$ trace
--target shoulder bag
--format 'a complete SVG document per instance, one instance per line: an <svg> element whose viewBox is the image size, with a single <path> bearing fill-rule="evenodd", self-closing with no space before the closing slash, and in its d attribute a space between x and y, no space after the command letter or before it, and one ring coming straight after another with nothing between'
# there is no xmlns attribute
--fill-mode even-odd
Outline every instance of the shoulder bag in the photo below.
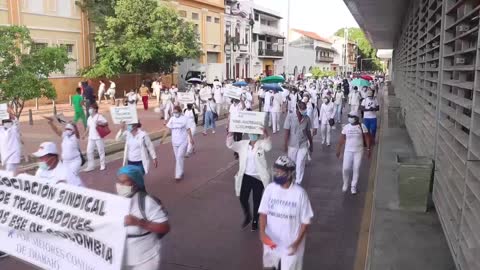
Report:
<svg viewBox="0 0 480 270"><path fill-rule="evenodd" d="M101 125L97 124L96 127L96 129L100 137L103 138L110 134L111 132L110 128L109 130L108 122L104 123L106 124ZM98 120L99 116L98 118L97 116L97 122Z"/></svg>

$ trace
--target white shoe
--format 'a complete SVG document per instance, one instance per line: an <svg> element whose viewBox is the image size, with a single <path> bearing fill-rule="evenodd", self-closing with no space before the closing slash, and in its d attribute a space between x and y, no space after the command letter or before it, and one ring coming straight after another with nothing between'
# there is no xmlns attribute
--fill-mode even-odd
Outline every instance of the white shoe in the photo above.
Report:
<svg viewBox="0 0 480 270"><path fill-rule="evenodd" d="M212 132L212 134L215 134L216 133L214 129Z"/></svg>
<svg viewBox="0 0 480 270"><path fill-rule="evenodd" d="M346 192L348 189L348 184L343 184L342 188L342 192Z"/></svg>
<svg viewBox="0 0 480 270"><path fill-rule="evenodd" d="M106 167L104 166L103 165L100 169L100 171L102 171L106 170Z"/></svg>
<svg viewBox="0 0 480 270"><path fill-rule="evenodd" d="M325 143L325 141L321 141L323 142L320 144L324 145Z"/></svg>
<svg viewBox="0 0 480 270"><path fill-rule="evenodd" d="M88 167L84 169L83 172L90 172L94 170L96 168L90 167Z"/></svg>
<svg viewBox="0 0 480 270"><path fill-rule="evenodd" d="M356 193L357 195L357 188L354 186L352 186L351 189L351 194L355 195Z"/></svg>

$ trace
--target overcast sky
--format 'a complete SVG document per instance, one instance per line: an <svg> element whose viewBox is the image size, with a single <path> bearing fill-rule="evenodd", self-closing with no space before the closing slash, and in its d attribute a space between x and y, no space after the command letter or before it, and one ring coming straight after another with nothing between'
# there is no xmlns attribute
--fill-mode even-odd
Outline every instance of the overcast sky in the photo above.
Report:
<svg viewBox="0 0 480 270"><path fill-rule="evenodd" d="M318 33L321 36L327 38L334 34L339 28L346 27L358 27L358 25L345 4L343 0L291 0L291 15L290 28L296 28L302 30L310 31ZM286 33L286 24L288 12L288 0L254 0L255 3L273 10L279 11L284 18L282 28L282 32Z"/></svg>

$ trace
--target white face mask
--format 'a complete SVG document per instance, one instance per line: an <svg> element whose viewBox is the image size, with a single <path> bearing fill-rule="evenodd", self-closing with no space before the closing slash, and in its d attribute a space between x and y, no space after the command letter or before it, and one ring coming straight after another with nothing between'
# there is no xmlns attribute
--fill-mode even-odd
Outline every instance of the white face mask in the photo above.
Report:
<svg viewBox="0 0 480 270"><path fill-rule="evenodd" d="M11 128L13 125L13 123L11 122L7 122L3 124L4 128L7 129Z"/></svg>
<svg viewBox="0 0 480 270"><path fill-rule="evenodd" d="M68 136L71 136L75 133L71 130L65 130L65 134Z"/></svg>
<svg viewBox="0 0 480 270"><path fill-rule="evenodd" d="M327 99L323 99L324 104L325 103L328 103L329 100Z"/></svg>
<svg viewBox="0 0 480 270"><path fill-rule="evenodd" d="M179 118L180 117L180 113L176 112L173 113L174 117Z"/></svg>
<svg viewBox="0 0 480 270"><path fill-rule="evenodd" d="M302 102L306 103L310 100L306 97L304 97L302 100Z"/></svg>
<svg viewBox="0 0 480 270"><path fill-rule="evenodd" d="M89 114L92 115L95 113L95 110L92 108L89 109Z"/></svg>
<svg viewBox="0 0 480 270"><path fill-rule="evenodd" d="M356 120L355 118L350 118L352 117L348 118L348 122L351 124L353 124L357 121Z"/></svg>
<svg viewBox="0 0 480 270"><path fill-rule="evenodd" d="M133 191L133 186L128 186L117 183L116 184L116 190L118 195L125 197L130 197L132 195Z"/></svg>

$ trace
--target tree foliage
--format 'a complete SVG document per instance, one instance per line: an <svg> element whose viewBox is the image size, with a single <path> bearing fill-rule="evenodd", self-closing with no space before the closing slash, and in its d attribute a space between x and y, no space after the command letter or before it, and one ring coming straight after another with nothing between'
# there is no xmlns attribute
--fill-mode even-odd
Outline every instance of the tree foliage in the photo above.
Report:
<svg viewBox="0 0 480 270"><path fill-rule="evenodd" d="M83 75L90 78L99 77L113 77L123 73L139 72L144 73L171 73L176 64L187 58L195 58L200 56L201 51L197 33L192 23L184 21L177 13L175 9L165 3L158 4L155 0L117 0L114 11L114 15L105 17L106 27L96 35L95 40L99 50L95 64L83 71Z"/></svg>
<svg viewBox="0 0 480 270"><path fill-rule="evenodd" d="M373 60L366 60L362 62L363 70L376 71L382 70L382 65L380 61L376 56L377 50L371 46L371 44L365 35L363 31L359 28L348 28L348 36L349 40L357 42L358 47L358 51L361 59L373 58ZM334 34L337 36L344 37L345 28L341 28ZM360 69L360 65L358 68Z"/></svg>
<svg viewBox="0 0 480 270"><path fill-rule="evenodd" d="M311 71L313 78L318 79L325 77L331 77L336 75L336 72L334 71L324 71L322 70L318 67L314 67Z"/></svg>
<svg viewBox="0 0 480 270"><path fill-rule="evenodd" d="M49 99L56 99L56 90L48 79L49 74L56 72L64 72L65 65L70 61L65 47L47 47L31 50L32 46L32 42L28 28L17 26L0 26L0 100L9 102L15 106L15 114L19 117L24 107L25 101L37 98L45 97Z"/></svg>
<svg viewBox="0 0 480 270"><path fill-rule="evenodd" d="M82 9L82 11L86 13L89 21L94 24L97 29L104 29L106 24L105 19L108 16L114 16L114 8L117 0L78 0L74 3Z"/></svg>

